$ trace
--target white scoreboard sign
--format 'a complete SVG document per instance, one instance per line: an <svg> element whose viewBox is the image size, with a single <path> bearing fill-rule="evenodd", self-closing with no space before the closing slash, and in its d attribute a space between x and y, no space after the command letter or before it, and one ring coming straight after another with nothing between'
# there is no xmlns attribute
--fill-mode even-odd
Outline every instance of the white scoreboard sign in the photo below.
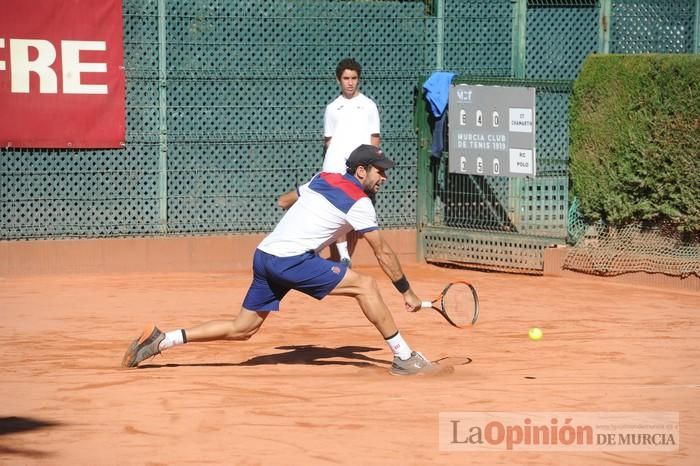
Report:
<svg viewBox="0 0 700 466"><path fill-rule="evenodd" d="M449 97L449 172L476 175L533 177L536 173L535 140L535 88L488 86L459 84L451 86Z"/></svg>

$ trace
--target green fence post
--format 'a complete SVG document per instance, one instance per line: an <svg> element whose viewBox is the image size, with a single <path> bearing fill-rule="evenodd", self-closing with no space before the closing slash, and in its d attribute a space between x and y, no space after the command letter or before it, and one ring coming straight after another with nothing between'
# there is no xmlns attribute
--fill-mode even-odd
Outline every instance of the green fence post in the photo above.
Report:
<svg viewBox="0 0 700 466"><path fill-rule="evenodd" d="M436 51L436 64L437 70L442 70L444 66L444 44L445 40L444 35L444 30L445 26L444 22L445 4L444 0L435 0L434 3L437 21L436 26L437 29L436 34L437 38Z"/></svg>
<svg viewBox="0 0 700 466"><path fill-rule="evenodd" d="M416 103L414 111L414 125L417 136L417 191L416 198L417 202L416 207L417 261L425 261L425 248L422 239L421 233L424 226L430 222L434 199L433 198L434 187L432 183L432 174L430 168L430 159L429 150L431 138L428 123L428 115L427 105L424 96L423 84L426 79L421 79L418 83Z"/></svg>
<svg viewBox="0 0 700 466"><path fill-rule="evenodd" d="M512 76L517 79L525 79L526 73L526 54L527 32L527 0L512 0L513 8L512 49ZM520 215L521 201L522 181L519 177L514 177L509 180L509 191L507 203L508 212L514 219L514 224L520 227Z"/></svg>
<svg viewBox="0 0 700 466"><path fill-rule="evenodd" d="M527 0L512 0L513 8L512 46L512 77L519 79L525 78L526 41L527 11Z"/></svg>
<svg viewBox="0 0 700 466"><path fill-rule="evenodd" d="M697 54L700 53L700 0L695 0L695 19L693 39L693 53Z"/></svg>
<svg viewBox="0 0 700 466"><path fill-rule="evenodd" d="M167 209L168 198L167 155L167 96L166 37L166 0L158 0L158 28L159 50L158 54L159 66L159 180L159 184L158 188L159 196L159 214L160 232L165 234L168 230L168 218Z"/></svg>
<svg viewBox="0 0 700 466"><path fill-rule="evenodd" d="M609 46L611 23L611 0L600 0L599 21L599 37L598 52L602 54L609 54Z"/></svg>

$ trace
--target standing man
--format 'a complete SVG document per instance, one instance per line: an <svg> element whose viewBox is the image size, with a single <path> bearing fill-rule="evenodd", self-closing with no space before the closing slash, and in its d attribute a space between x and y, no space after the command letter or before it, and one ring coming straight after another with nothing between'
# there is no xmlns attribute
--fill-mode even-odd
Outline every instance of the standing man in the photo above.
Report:
<svg viewBox="0 0 700 466"><path fill-rule="evenodd" d="M352 58L345 58L339 62L336 68L336 79L340 88L340 95L326 106L324 117L324 159L322 172L345 174L346 166L346 159L355 148L363 144L369 144L379 147L380 143L380 121L377 107L373 100L359 92L359 87L362 69L360 64ZM351 263L347 237L342 235L335 244L337 248L340 260L350 267ZM296 201L298 194L295 190L281 196L277 202L284 210Z"/></svg>
<svg viewBox="0 0 700 466"><path fill-rule="evenodd" d="M122 366L133 367L171 347L190 342L203 342L217 340L247 340L257 332L270 312L278 311L280 302L290 289L294 289L319 299L329 295L341 295L355 298L367 319L376 327L394 354L390 372L395 375L433 374L444 370L439 365L431 363L419 353L412 350L398 331L392 315L384 302L374 278L354 272L345 265L319 257L318 252L333 242L338 236L354 229L367 240L384 272L403 296L406 310L414 312L420 308L421 301L412 290L403 272L396 254L381 236L377 223L375 209L369 197L378 191L387 178L386 171L395 164L376 146L362 145L353 151L347 161L347 172L343 174L321 172L299 190L299 198L285 214L276 227L257 247L253 262L253 280L236 319L211 321L188 329L178 329L164 333L151 324L131 344L124 355Z"/></svg>
<svg viewBox="0 0 700 466"><path fill-rule="evenodd" d="M380 143L380 123L378 109L373 100L359 92L359 88L361 73L361 65L353 59L347 58L339 62L336 69L336 77L341 92L339 96L326 106L324 117L324 142L325 154L322 172L344 173L346 169L345 162L352 151L361 144L369 144L379 147Z"/></svg>

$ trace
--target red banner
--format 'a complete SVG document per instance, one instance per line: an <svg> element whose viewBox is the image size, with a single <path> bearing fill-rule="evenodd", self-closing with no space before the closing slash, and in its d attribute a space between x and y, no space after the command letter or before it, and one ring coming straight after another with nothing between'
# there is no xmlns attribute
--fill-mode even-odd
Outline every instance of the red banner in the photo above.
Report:
<svg viewBox="0 0 700 466"><path fill-rule="evenodd" d="M122 0L0 0L0 146L33 148L116 148L125 146L125 103L122 31Z"/></svg>

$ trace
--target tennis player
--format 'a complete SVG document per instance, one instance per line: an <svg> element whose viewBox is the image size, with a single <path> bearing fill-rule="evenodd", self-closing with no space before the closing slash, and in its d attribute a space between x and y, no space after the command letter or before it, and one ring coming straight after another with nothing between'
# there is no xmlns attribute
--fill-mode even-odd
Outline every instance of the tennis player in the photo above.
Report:
<svg viewBox="0 0 700 466"><path fill-rule="evenodd" d="M283 298L292 288L320 300L328 295L354 296L368 320L375 326L395 355L389 373L396 375L430 374L440 372L440 366L430 362L419 353L411 349L398 330L391 313L384 302L374 278L357 272L340 263L321 258L318 253L335 240L338 236L354 230L367 240L384 272L403 296L406 310L414 312L421 307L421 301L411 289L396 255L379 231L374 206L368 196L377 193L387 179L386 170L395 165L380 148L367 144L357 147L346 161L347 170L345 174L322 172L305 185L299 188L299 198L285 214L276 227L258 246L254 254L253 265L254 277L236 319L211 321L186 329L177 329L164 333L153 325L147 326L143 333L131 343L123 358L122 366L133 367L169 348L186 343L220 340L248 340L258 331L270 312L278 311Z"/></svg>

